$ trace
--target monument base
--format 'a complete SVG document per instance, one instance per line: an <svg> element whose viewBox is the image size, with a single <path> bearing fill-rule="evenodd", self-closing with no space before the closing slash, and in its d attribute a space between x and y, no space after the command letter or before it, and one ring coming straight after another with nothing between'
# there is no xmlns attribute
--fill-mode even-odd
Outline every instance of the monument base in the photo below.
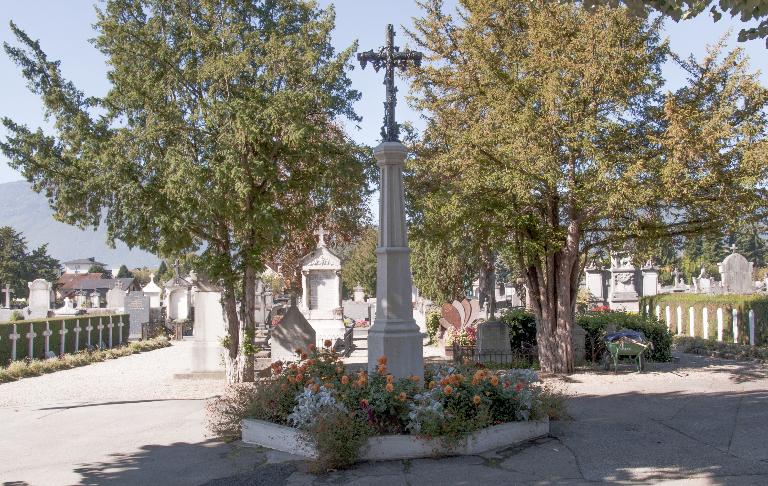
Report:
<svg viewBox="0 0 768 486"><path fill-rule="evenodd" d="M377 320L368 332L368 361L369 373L375 373L378 359L382 356L388 357L387 369L396 379L417 376L423 379L424 373L422 335L418 327L413 319L398 321L389 321Z"/></svg>
<svg viewBox="0 0 768 486"><path fill-rule="evenodd" d="M324 345L324 341L328 339L335 345L337 339L343 340L345 331L344 323L342 319L332 319L309 319L308 321L310 325L316 332L316 345L321 349Z"/></svg>

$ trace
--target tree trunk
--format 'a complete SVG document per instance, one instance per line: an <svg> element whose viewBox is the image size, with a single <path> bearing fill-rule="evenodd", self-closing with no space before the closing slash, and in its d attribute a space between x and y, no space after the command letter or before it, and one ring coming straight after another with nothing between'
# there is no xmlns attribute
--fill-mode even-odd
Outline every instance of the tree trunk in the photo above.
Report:
<svg viewBox="0 0 768 486"><path fill-rule="evenodd" d="M234 287L231 283L225 283L224 310L227 317L229 340L229 344L228 353L225 357L225 364L228 384L242 382L243 369L242 368L243 363L239 356L240 346L240 323L237 309L237 305Z"/></svg>
<svg viewBox="0 0 768 486"><path fill-rule="evenodd" d="M255 339L256 321L255 317L256 303L256 273L252 265L246 264L244 272L243 318L244 326L242 353L244 361L243 368L243 381L248 382L254 381L255 377Z"/></svg>
<svg viewBox="0 0 768 486"><path fill-rule="evenodd" d="M481 308L488 302L488 319L492 319L495 314L495 307L496 303L495 298L495 286L496 282L495 273L495 255L485 246L481 251L480 261L481 261L479 276L479 304Z"/></svg>

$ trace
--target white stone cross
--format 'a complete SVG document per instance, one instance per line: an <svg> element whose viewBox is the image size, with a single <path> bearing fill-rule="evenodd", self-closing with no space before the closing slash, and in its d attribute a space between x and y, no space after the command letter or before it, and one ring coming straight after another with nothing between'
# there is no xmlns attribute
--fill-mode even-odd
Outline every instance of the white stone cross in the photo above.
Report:
<svg viewBox="0 0 768 486"><path fill-rule="evenodd" d="M123 322L122 316L117 324L118 330L118 342L121 346L122 342L122 329L125 325Z"/></svg>
<svg viewBox="0 0 768 486"><path fill-rule="evenodd" d="M38 335L34 331L33 323L29 323L29 331L25 336L28 340L28 357L33 360L34 354L34 338Z"/></svg>
<svg viewBox="0 0 768 486"><path fill-rule="evenodd" d="M66 350L65 341L66 343L65 336L68 332L68 331L65 326L65 322L63 319L61 322L61 328L59 331L60 337L61 335L60 346L60 353L58 354L62 355L65 354Z"/></svg>
<svg viewBox="0 0 768 486"><path fill-rule="evenodd" d="M88 323L85 329L87 332L87 346L90 347L91 345L91 332L94 328L91 324L91 318L88 318Z"/></svg>
<svg viewBox="0 0 768 486"><path fill-rule="evenodd" d="M44 346L44 350L46 356L49 351L50 351L50 337L53 333L50 329L50 324L47 320L46 323L46 328L43 334L45 341Z"/></svg>
<svg viewBox="0 0 768 486"><path fill-rule="evenodd" d="M109 316L109 323L107 327L109 331L108 336L108 344L109 348L113 348L113 331L114 325L112 321L112 316Z"/></svg>
<svg viewBox="0 0 768 486"><path fill-rule="evenodd" d="M99 332L98 343L99 349L103 348L102 347L103 339L103 332L104 326L102 322L102 318L100 316L99 321L99 323L97 327L97 328Z"/></svg>
<svg viewBox="0 0 768 486"><path fill-rule="evenodd" d="M6 284L4 289L2 290L5 294L5 306L6 308L10 308L10 294L14 292L12 289L10 289L8 284Z"/></svg>
<svg viewBox="0 0 768 486"><path fill-rule="evenodd" d="M12 332L9 336L9 338L12 342L11 351L11 360L15 362L17 355L17 340L22 336L17 333L17 325L13 323L13 328Z"/></svg>
<svg viewBox="0 0 768 486"><path fill-rule="evenodd" d="M82 330L80 326L80 321L78 320L73 330L75 334L74 349L75 352L79 351L79 335Z"/></svg>
<svg viewBox="0 0 768 486"><path fill-rule="evenodd" d="M737 248L736 244L735 243L728 246L725 248L729 249L734 253L736 252Z"/></svg>
<svg viewBox="0 0 768 486"><path fill-rule="evenodd" d="M325 247L326 245L324 238L326 234L329 234L322 228L324 227L320 226L319 229L314 232L315 235L318 236L318 245L317 243L318 248L321 247Z"/></svg>

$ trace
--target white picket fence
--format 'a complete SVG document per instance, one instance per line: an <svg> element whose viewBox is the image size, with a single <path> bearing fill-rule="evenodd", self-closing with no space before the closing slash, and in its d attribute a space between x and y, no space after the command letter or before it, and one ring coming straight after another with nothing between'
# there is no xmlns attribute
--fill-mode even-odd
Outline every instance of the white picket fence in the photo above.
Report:
<svg viewBox="0 0 768 486"><path fill-rule="evenodd" d="M706 306L699 310L692 306L688 306L686 313L681 305L676 306L664 305L662 315L662 306L656 305L654 310L656 318L664 321L670 331L679 335L697 336L710 339L709 333L710 321L709 311ZM716 323L716 337L717 341L723 342L725 320L724 319L724 307L717 307L715 315ZM739 322L743 317L737 308L732 311L732 334L734 343L739 343ZM747 317L748 321L749 344L755 346L755 317L754 310L749 310ZM646 305L645 312L650 315L650 305ZM697 328L701 329L700 333L696 332ZM683 317L687 317L687 324Z"/></svg>

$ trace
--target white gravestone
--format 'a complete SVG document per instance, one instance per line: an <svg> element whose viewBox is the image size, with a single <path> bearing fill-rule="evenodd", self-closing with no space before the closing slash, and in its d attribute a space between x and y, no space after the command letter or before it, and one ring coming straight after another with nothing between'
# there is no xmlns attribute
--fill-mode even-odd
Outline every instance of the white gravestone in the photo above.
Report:
<svg viewBox="0 0 768 486"><path fill-rule="evenodd" d="M754 292L753 280L752 276L753 270L753 263L747 261L745 257L735 252L735 247L732 246L733 253L724 259L722 263L718 264L718 268L721 275L721 284L725 293L736 294L748 294Z"/></svg>
<svg viewBox="0 0 768 486"><path fill-rule="evenodd" d="M223 307L221 303L222 295L220 289L199 282L195 298L195 305L193 335L193 344L191 364L191 373L216 373L224 377L226 373L223 364L222 354L224 350L220 343L221 338L225 336L227 331Z"/></svg>
<svg viewBox="0 0 768 486"><path fill-rule="evenodd" d="M322 347L324 340L329 339L335 343L337 339L343 339L345 331L342 316L341 267L341 260L326 247L324 238L327 233L321 228L316 233L319 237L316 250L302 259L302 287L303 291L302 312L316 332L317 345Z"/></svg>
<svg viewBox="0 0 768 486"><path fill-rule="evenodd" d="M639 273L632 263L631 257L627 256L613 256L612 261L609 300L609 305L611 310L618 310L632 312L639 312L639 301L642 290L639 280Z"/></svg>
<svg viewBox="0 0 768 486"><path fill-rule="evenodd" d="M28 314L30 318L43 317L47 317L48 313L51 309L51 296L52 284L44 279L38 279L28 283L29 293L28 306L30 313Z"/></svg>
<svg viewBox="0 0 768 486"><path fill-rule="evenodd" d="M365 291L363 287L358 284L354 289L353 294L353 300L354 302L363 303L365 302Z"/></svg>
<svg viewBox="0 0 768 486"><path fill-rule="evenodd" d="M121 312L124 311L125 305L126 291L122 289L122 285L118 280L115 287L109 290L106 295L106 307L109 309L116 310Z"/></svg>
<svg viewBox="0 0 768 486"><path fill-rule="evenodd" d="M720 307L718 307L716 312L717 326L717 340L721 343L723 340L723 334L724 322L723 309Z"/></svg>
<svg viewBox="0 0 768 486"><path fill-rule="evenodd" d="M78 311L74 306L72 301L68 296L64 300L64 306L61 308L55 310L54 313L57 315L76 315Z"/></svg>
<svg viewBox="0 0 768 486"><path fill-rule="evenodd" d="M90 304L92 308L100 308L101 306L101 299L100 295L98 291L95 291L90 294Z"/></svg>

